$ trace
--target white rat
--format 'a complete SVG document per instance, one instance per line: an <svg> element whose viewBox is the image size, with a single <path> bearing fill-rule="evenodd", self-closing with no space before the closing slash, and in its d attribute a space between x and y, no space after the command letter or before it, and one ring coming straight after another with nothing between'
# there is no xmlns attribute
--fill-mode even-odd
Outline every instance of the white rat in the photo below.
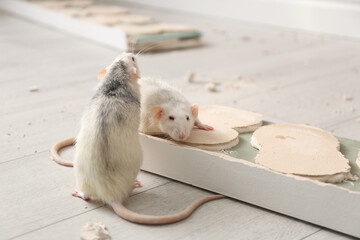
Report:
<svg viewBox="0 0 360 240"><path fill-rule="evenodd" d="M142 78L138 81L141 87L141 112L140 131L146 134L155 135L164 134L169 136L176 141L185 141L189 136L193 127L195 126L204 130L213 130L213 128L201 123L198 118L198 106L190 104L190 103L180 91L164 82L150 78Z"/></svg>
<svg viewBox="0 0 360 240"><path fill-rule="evenodd" d="M102 73L106 76L100 83L96 92L83 114L80 131L76 139L76 148L74 164L75 173L78 190L72 195L87 200L94 199L102 201L110 205L119 216L129 221L144 224L167 224L182 220L189 216L197 207L206 202L224 197L220 195L214 195L203 198L195 202L179 213L167 216L154 216L138 214L125 208L122 203L131 193L142 162L142 151L139 141L138 131L140 119L140 93L137 81L139 74L134 54L123 53L108 67ZM63 161L58 154L58 150L75 142L70 138L55 145L51 151L55 161L59 160Z"/></svg>

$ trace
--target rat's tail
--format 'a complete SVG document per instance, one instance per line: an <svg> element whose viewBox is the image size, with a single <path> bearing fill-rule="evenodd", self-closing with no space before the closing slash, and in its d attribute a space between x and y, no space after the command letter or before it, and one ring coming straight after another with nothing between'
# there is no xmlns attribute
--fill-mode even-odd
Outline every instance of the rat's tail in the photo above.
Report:
<svg viewBox="0 0 360 240"><path fill-rule="evenodd" d="M218 199L224 198L224 195L210 195L212 196L205 197L196 201L190 205L184 210L178 213L170 215L164 216L156 216L139 214L131 211L126 208L119 202L114 202L112 207L117 214L122 218L131 222L140 224L153 225L158 225L174 223L183 220L192 214L198 207L207 202Z"/></svg>
<svg viewBox="0 0 360 240"><path fill-rule="evenodd" d="M73 163L65 160L64 159L60 157L59 152L62 148L70 146L75 144L77 138L73 137L61 141L52 146L51 150L51 156L54 161L59 164L65 166L69 167L73 167Z"/></svg>

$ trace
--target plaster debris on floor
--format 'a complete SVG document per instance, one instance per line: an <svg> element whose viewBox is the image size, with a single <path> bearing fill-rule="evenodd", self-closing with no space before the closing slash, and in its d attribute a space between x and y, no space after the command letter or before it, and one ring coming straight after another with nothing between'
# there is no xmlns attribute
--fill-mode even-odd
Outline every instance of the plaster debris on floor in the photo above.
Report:
<svg viewBox="0 0 360 240"><path fill-rule="evenodd" d="M39 88L37 86L33 86L29 88L30 93L31 92L35 92L39 91Z"/></svg>
<svg viewBox="0 0 360 240"><path fill-rule="evenodd" d="M217 92L218 91L215 83L209 82L211 83L207 83L206 86L205 86L208 91L213 92Z"/></svg>
<svg viewBox="0 0 360 240"><path fill-rule="evenodd" d="M185 77L185 81L189 83L193 83L195 80L195 72L191 71L187 73Z"/></svg>
<svg viewBox="0 0 360 240"><path fill-rule="evenodd" d="M111 237L104 223L100 222L94 222L96 223L89 222L85 224L82 230L80 237L81 240L109 240L112 238Z"/></svg>
<svg viewBox="0 0 360 240"><path fill-rule="evenodd" d="M353 100L353 96L348 95L344 94L343 97L344 100L347 101L352 101Z"/></svg>

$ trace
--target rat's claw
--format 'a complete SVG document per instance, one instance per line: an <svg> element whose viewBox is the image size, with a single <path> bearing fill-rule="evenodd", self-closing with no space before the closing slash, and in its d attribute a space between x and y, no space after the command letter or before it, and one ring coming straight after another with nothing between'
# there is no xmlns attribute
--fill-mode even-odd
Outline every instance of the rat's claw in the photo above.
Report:
<svg viewBox="0 0 360 240"><path fill-rule="evenodd" d="M90 197L86 194L80 191L76 190L75 190L73 194L72 192L72 196L81 198L82 199L86 201L89 201L90 199Z"/></svg>

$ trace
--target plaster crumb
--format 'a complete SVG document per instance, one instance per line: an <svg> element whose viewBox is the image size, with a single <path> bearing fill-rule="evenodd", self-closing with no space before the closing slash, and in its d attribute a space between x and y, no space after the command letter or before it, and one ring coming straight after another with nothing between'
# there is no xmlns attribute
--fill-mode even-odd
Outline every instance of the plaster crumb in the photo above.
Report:
<svg viewBox="0 0 360 240"><path fill-rule="evenodd" d="M278 90L279 87L278 86L274 86L270 88L272 89L270 90L274 91Z"/></svg>
<svg viewBox="0 0 360 240"><path fill-rule="evenodd" d="M34 153L37 153L37 150L35 150Z"/></svg>
<svg viewBox="0 0 360 240"><path fill-rule="evenodd" d="M246 83L255 83L255 81L253 79L249 78L245 78L240 81L242 81Z"/></svg>
<svg viewBox="0 0 360 240"><path fill-rule="evenodd" d="M354 186L354 182L346 180L347 181L343 181L350 184L353 186Z"/></svg>
<svg viewBox="0 0 360 240"><path fill-rule="evenodd" d="M240 80L243 78L239 75L235 75L235 77L234 75L232 79L235 80Z"/></svg>
<svg viewBox="0 0 360 240"><path fill-rule="evenodd" d="M191 71L187 73L185 77L185 81L189 83L191 83L195 82L195 72L193 72Z"/></svg>
<svg viewBox="0 0 360 240"><path fill-rule="evenodd" d="M344 94L343 97L343 98L345 101L349 101L353 100L353 97L349 95Z"/></svg>
<svg viewBox="0 0 360 240"><path fill-rule="evenodd" d="M329 106L329 102L325 102L325 105L328 106Z"/></svg>
<svg viewBox="0 0 360 240"><path fill-rule="evenodd" d="M40 89L36 86L31 86L33 87L30 87L29 91L32 92L38 92L39 90Z"/></svg>
<svg viewBox="0 0 360 240"><path fill-rule="evenodd" d="M221 83L214 80L215 79L210 79L208 83L211 83L215 85L216 86L222 85L221 84Z"/></svg>
<svg viewBox="0 0 360 240"><path fill-rule="evenodd" d="M228 88L235 89L241 89L240 82L237 80L232 80L229 82L225 84L227 85L224 85Z"/></svg>
<svg viewBox="0 0 360 240"><path fill-rule="evenodd" d="M209 83L207 84L206 85L206 89L211 92L216 92L217 91L216 86L217 85L213 83Z"/></svg>
<svg viewBox="0 0 360 240"><path fill-rule="evenodd" d="M263 50L263 53L262 51L263 55L268 56L270 55L270 51L268 50Z"/></svg>
<svg viewBox="0 0 360 240"><path fill-rule="evenodd" d="M238 152L236 151L227 150L229 151L225 150L221 151L224 152L225 154L225 152L231 155L234 154L236 154Z"/></svg>
<svg viewBox="0 0 360 240"><path fill-rule="evenodd" d="M6 134L9 136L11 136L11 134L9 133Z"/></svg>
<svg viewBox="0 0 360 240"><path fill-rule="evenodd" d="M245 35L241 37L241 41L246 42L250 42L251 41L251 37L246 35Z"/></svg>
<svg viewBox="0 0 360 240"><path fill-rule="evenodd" d="M24 135L21 137L25 138L26 136L26 134L22 134Z"/></svg>
<svg viewBox="0 0 360 240"><path fill-rule="evenodd" d="M354 112L352 113L356 112L356 109L354 107L352 107L350 108L351 112Z"/></svg>
<svg viewBox="0 0 360 240"><path fill-rule="evenodd" d="M339 109L335 110L335 113L339 114L342 113L342 110L337 110Z"/></svg>
<svg viewBox="0 0 360 240"><path fill-rule="evenodd" d="M33 124L30 122L28 122L29 127L31 125Z"/></svg>
<svg viewBox="0 0 360 240"><path fill-rule="evenodd" d="M111 238L108 231L103 223L100 222L96 223L91 223L89 222L84 225L80 238L82 240L110 240Z"/></svg>
<svg viewBox="0 0 360 240"><path fill-rule="evenodd" d="M17 146L17 149L20 149L20 146Z"/></svg>

